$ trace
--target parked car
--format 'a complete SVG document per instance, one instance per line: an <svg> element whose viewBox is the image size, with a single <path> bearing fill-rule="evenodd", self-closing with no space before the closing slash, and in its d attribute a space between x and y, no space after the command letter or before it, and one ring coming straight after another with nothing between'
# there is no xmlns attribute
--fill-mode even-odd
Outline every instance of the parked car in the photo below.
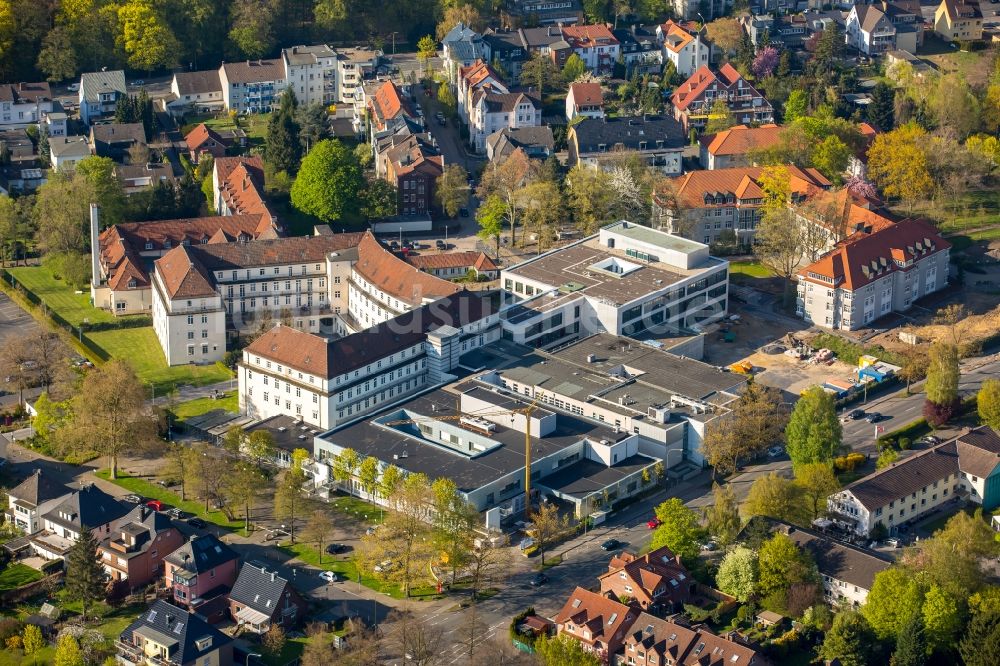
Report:
<svg viewBox="0 0 1000 666"><path fill-rule="evenodd" d="M146 506L150 507L157 511L163 511L164 504L159 500L153 499L146 502Z"/></svg>
<svg viewBox="0 0 1000 666"><path fill-rule="evenodd" d="M534 587L538 587L545 584L548 580L548 578L543 572L538 572L532 577L530 581L530 585Z"/></svg>
<svg viewBox="0 0 1000 666"><path fill-rule="evenodd" d="M387 571L393 567L393 561L388 559L374 565L373 570L378 573Z"/></svg>
<svg viewBox="0 0 1000 666"><path fill-rule="evenodd" d="M143 86L144 84L144 80L136 80L131 83L131 86L136 87Z"/></svg>
<svg viewBox="0 0 1000 666"><path fill-rule="evenodd" d="M176 519L181 519L183 516L183 512L178 508L174 507L167 510L165 513L169 516Z"/></svg>
<svg viewBox="0 0 1000 666"><path fill-rule="evenodd" d="M69 85L67 89L71 92L78 92L81 86L77 83L73 83Z"/></svg>
<svg viewBox="0 0 1000 666"><path fill-rule="evenodd" d="M886 540L885 544L893 548L899 548L900 544L900 540L896 537L891 537Z"/></svg>
<svg viewBox="0 0 1000 666"><path fill-rule="evenodd" d="M849 420L858 420L863 418L866 416L866 412L861 409L853 409L848 415Z"/></svg>
<svg viewBox="0 0 1000 666"><path fill-rule="evenodd" d="M204 529L207 527L207 523L203 519L196 517L192 517L186 522L191 526L197 529Z"/></svg>
<svg viewBox="0 0 1000 666"><path fill-rule="evenodd" d="M767 451L767 456L771 458L776 458L781 456L785 451L784 447L779 445L770 447Z"/></svg>
<svg viewBox="0 0 1000 666"><path fill-rule="evenodd" d="M714 541L709 541L701 544L701 549L705 551L711 552L717 550L718 546Z"/></svg>
<svg viewBox="0 0 1000 666"><path fill-rule="evenodd" d="M606 551L610 551L615 550L620 547L622 543L616 539L612 538L602 543L601 546L602 550Z"/></svg>
<svg viewBox="0 0 1000 666"><path fill-rule="evenodd" d="M326 546L326 552L329 554L338 554L346 552L347 548L344 544L332 543Z"/></svg>
<svg viewBox="0 0 1000 666"><path fill-rule="evenodd" d="M941 439L937 437L932 435L928 435L917 440L917 444L932 446L936 445L941 443Z"/></svg>
<svg viewBox="0 0 1000 666"><path fill-rule="evenodd" d="M140 496L135 494L131 494L124 497L123 500L127 502L138 504L143 503L143 498Z"/></svg>
<svg viewBox="0 0 1000 666"><path fill-rule="evenodd" d="M435 240L435 245L438 250L443 250L447 249L447 245L443 240L439 239Z"/></svg>
<svg viewBox="0 0 1000 666"><path fill-rule="evenodd" d="M319 575L320 578L329 583L334 582L339 582L340 578L339 574L333 571L322 571Z"/></svg>
<svg viewBox="0 0 1000 666"><path fill-rule="evenodd" d="M868 413L865 417L865 421L872 424L877 423L885 419L885 418L881 413L877 412Z"/></svg>
<svg viewBox="0 0 1000 666"><path fill-rule="evenodd" d="M655 529L663 523L656 517L651 518L646 524L648 529Z"/></svg>
<svg viewBox="0 0 1000 666"><path fill-rule="evenodd" d="M468 208L466 207L461 207L459 213L460 217L466 218L469 217L470 213Z"/></svg>

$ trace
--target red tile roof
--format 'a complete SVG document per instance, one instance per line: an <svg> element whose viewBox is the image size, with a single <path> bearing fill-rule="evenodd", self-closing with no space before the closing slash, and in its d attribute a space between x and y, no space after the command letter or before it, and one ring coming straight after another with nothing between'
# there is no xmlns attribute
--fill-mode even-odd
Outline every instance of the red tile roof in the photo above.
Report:
<svg viewBox="0 0 1000 666"><path fill-rule="evenodd" d="M671 99L674 106L681 111L686 110L694 101L698 100L711 85L717 82L726 89L735 86L742 78L738 71L727 62L719 69L718 74L712 72L708 65L703 65L675 90ZM745 86L753 90L757 95L761 94L748 84Z"/></svg>
<svg viewBox="0 0 1000 666"><path fill-rule="evenodd" d="M669 20L660 26L663 41L665 47L674 52L679 52L694 39L693 35L681 25L671 20Z"/></svg>
<svg viewBox="0 0 1000 666"><path fill-rule="evenodd" d="M631 647L648 654L654 653L660 657L658 663L672 663L678 666L762 666L768 663L765 657L749 646L726 637L717 635L700 626L687 626L668 619L662 619L644 612L637 617L625 642L626 648L631 654Z"/></svg>
<svg viewBox="0 0 1000 666"><path fill-rule="evenodd" d="M411 306L422 305L425 299L433 300L462 291L459 286L421 271L397 257L381 245L370 232L366 232L358 247L358 260L352 269L359 275L372 285L389 295Z"/></svg>
<svg viewBox="0 0 1000 666"><path fill-rule="evenodd" d="M155 270L159 275L168 296L173 299L210 297L217 294L212 279L198 261L194 260L191 255L191 249L187 246L181 245L166 254L155 262Z"/></svg>
<svg viewBox="0 0 1000 666"><path fill-rule="evenodd" d="M693 171L679 178L676 193L682 204L695 208L701 208L715 206L733 206L733 203L714 204L705 202L706 195L725 195L732 193L738 199L762 199L764 194L758 183L759 178L764 169L760 167L736 167L723 169ZM792 165L788 165L791 192L808 197L828 188L831 184L823 175L813 168L802 169Z"/></svg>
<svg viewBox="0 0 1000 666"><path fill-rule="evenodd" d="M610 642L624 640L624 633L629 630L639 613L634 609L602 594L591 592L581 587L577 587L562 608L552 619L561 626L560 633L568 635L589 645L593 645L599 641L605 646ZM562 627L568 624L574 625L575 631L563 631ZM584 637L583 630L590 631L590 639Z"/></svg>
<svg viewBox="0 0 1000 666"><path fill-rule="evenodd" d="M872 232L855 234L813 263L799 271L799 278L829 287L830 283L812 276L821 276L833 281L840 288L853 291L892 272L911 268L898 266L895 261L919 260L947 250L952 245L940 236L936 228L928 221L916 219L907 219L894 224L888 225Z"/></svg>
<svg viewBox="0 0 1000 666"><path fill-rule="evenodd" d="M700 138L701 143L709 153L716 156L739 155L744 155L752 149L766 148L777 144L780 140L780 127L774 124L766 124L755 128L744 125L738 125L718 133L705 135Z"/></svg>
<svg viewBox="0 0 1000 666"><path fill-rule="evenodd" d="M610 559L608 571L598 577L601 582L602 590L607 591L606 584L621 578L622 574L632 583L633 595L645 606L659 599L668 599L673 603L683 603L689 600L691 582L689 572L669 548L663 547L644 555L638 556L624 551Z"/></svg>
<svg viewBox="0 0 1000 666"><path fill-rule="evenodd" d="M373 113L373 119L378 129L384 128L387 122L403 114L413 117L414 115L396 85L391 81L385 81L369 99L369 107Z"/></svg>
<svg viewBox="0 0 1000 666"><path fill-rule="evenodd" d="M189 150L196 152L210 139L223 146L228 145L228 142L223 139L216 131L210 128L204 123L200 123L184 137L185 142Z"/></svg>
<svg viewBox="0 0 1000 666"><path fill-rule="evenodd" d="M573 83L570 87L570 92L573 96L574 106L578 109L583 106L598 106L603 105L603 96L602 89L599 83L593 82L587 82L583 83Z"/></svg>
<svg viewBox="0 0 1000 666"><path fill-rule="evenodd" d="M475 268L481 271L494 271L498 268L485 253L472 251L439 254L409 255L404 259L408 263L422 270L446 269L451 268Z"/></svg>
<svg viewBox="0 0 1000 666"><path fill-rule="evenodd" d="M216 159L214 168L217 169L219 188L224 202L231 214L257 214L263 216L261 233L265 232L265 226L270 226L274 217L263 198L264 178L263 162L261 156L225 157Z"/></svg>
<svg viewBox="0 0 1000 666"><path fill-rule="evenodd" d="M592 48L600 46L618 45L618 41L607 26L602 24L582 25L566 26L562 28L562 34L567 43L574 48Z"/></svg>

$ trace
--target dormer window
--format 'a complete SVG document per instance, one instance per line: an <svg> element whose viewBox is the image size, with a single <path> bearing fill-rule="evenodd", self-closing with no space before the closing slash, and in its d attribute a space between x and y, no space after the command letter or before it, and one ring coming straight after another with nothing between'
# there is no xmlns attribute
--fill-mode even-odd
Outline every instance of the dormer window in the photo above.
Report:
<svg viewBox="0 0 1000 666"><path fill-rule="evenodd" d="M601 152L607 152L607 145L603 143L599 144L598 145L598 151Z"/></svg>
<svg viewBox="0 0 1000 666"><path fill-rule="evenodd" d="M152 250L154 246L152 242L151 241L147 241L145 244L145 249L148 250Z"/></svg>

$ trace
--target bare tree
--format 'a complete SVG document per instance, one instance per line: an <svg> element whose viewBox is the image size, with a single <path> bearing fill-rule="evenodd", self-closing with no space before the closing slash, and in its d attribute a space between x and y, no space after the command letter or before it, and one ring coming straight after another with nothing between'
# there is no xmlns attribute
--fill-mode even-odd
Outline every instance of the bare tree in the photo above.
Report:
<svg viewBox="0 0 1000 666"><path fill-rule="evenodd" d="M542 503L538 511L531 516L534 532L534 536L541 554L541 562L544 566L545 558L545 551L561 530L567 526L567 519L560 520L557 505L550 503Z"/></svg>
<svg viewBox="0 0 1000 666"><path fill-rule="evenodd" d="M477 599L479 593L483 590L498 584L506 578L509 572L511 563L511 554L508 548L494 548L488 542L484 542L477 548L471 549L468 557L467 568L471 581L471 589L473 602Z"/></svg>
<svg viewBox="0 0 1000 666"><path fill-rule="evenodd" d="M323 508L314 510L302 531L302 537L304 541L310 542L315 544L319 555L319 562L322 564L324 552L324 548L330 535L333 531L334 527L332 518Z"/></svg>
<svg viewBox="0 0 1000 666"><path fill-rule="evenodd" d="M397 626L397 630L394 635L398 649L407 661L418 666L430 666L438 661L438 655L441 643L442 632L422 617L416 617L410 610L402 610L393 613Z"/></svg>

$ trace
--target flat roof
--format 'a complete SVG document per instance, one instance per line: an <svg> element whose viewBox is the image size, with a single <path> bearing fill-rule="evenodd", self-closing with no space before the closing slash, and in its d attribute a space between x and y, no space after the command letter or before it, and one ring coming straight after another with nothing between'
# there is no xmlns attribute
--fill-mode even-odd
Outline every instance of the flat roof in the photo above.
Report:
<svg viewBox="0 0 1000 666"><path fill-rule="evenodd" d="M607 301L619 306L686 279L704 273L726 263L711 256L699 268L685 269L660 261L644 262L627 255L624 249L613 249L601 245L597 235L504 270L505 276L520 277L545 284L571 297L581 294ZM610 257L633 264L638 264L638 268L622 275L616 275L593 266ZM633 224L626 229L611 229L616 233L626 234L634 231L641 235L643 228ZM553 302L540 304L541 309L548 309L554 305L558 295L553 297ZM670 236L682 245L691 241ZM692 250L669 247L668 249L684 252ZM654 234L660 235L653 230L644 229ZM660 247L668 247L661 242ZM647 242L651 240L636 238Z"/></svg>
<svg viewBox="0 0 1000 666"><path fill-rule="evenodd" d="M668 250L688 254L704 249L705 245L676 235L657 230L634 223L628 223L621 221L604 228L607 230L632 239L636 241L651 244Z"/></svg>
<svg viewBox="0 0 1000 666"><path fill-rule="evenodd" d="M314 438L324 431L287 415L278 415L245 427L245 434L263 430L271 433L276 448L289 452L300 448L312 452Z"/></svg>
<svg viewBox="0 0 1000 666"><path fill-rule="evenodd" d="M524 432L498 425L487 437L499 443L497 447L473 458L445 450L422 439L415 432L409 433L403 428L376 424L375 419L392 420L394 413L405 411L433 420L435 416L453 416L459 413L457 408L461 391L477 387L482 391L493 391L490 387L475 380L467 380L417 396L408 401L320 435L316 440L351 448L364 457L371 456L411 473L423 473L432 478L447 477L453 480L462 492L471 492L504 476L524 469ZM585 438L593 440L616 440L627 434L616 433L612 427L546 407L557 414L556 428L551 434L531 440L533 459L538 460L556 453ZM510 407L514 408L528 404L508 396L500 396ZM463 427L478 436L484 436L481 431ZM444 421L461 428L461 421Z"/></svg>
<svg viewBox="0 0 1000 666"><path fill-rule="evenodd" d="M536 484L575 498L582 499L628 477L655 463L655 459L638 453L610 467L589 459L583 459L565 467L543 479L536 481Z"/></svg>

